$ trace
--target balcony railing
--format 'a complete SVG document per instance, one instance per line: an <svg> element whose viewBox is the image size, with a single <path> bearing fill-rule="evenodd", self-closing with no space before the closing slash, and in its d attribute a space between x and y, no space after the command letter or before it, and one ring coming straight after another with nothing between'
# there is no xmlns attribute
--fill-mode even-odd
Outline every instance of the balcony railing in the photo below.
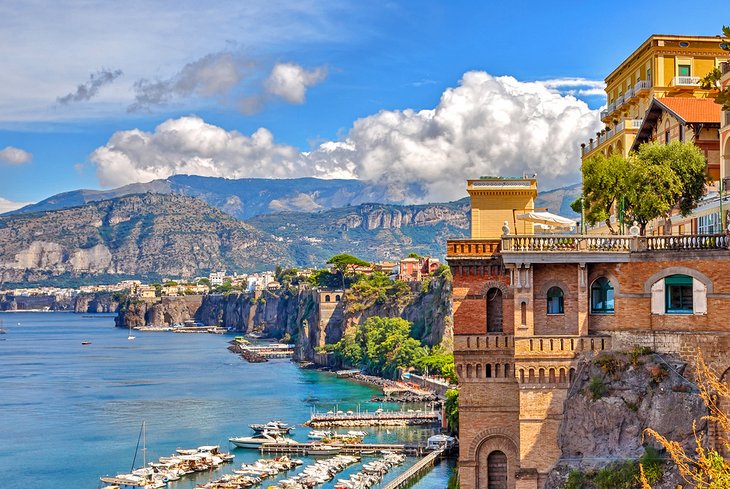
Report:
<svg viewBox="0 0 730 489"><path fill-rule="evenodd" d="M607 119L609 114L608 110L603 110L600 112L600 116L601 120Z"/></svg>
<svg viewBox="0 0 730 489"><path fill-rule="evenodd" d="M492 256L498 252L501 244L500 239L457 239L457 240L447 240L447 256L450 258L462 258L477 257Z"/></svg>
<svg viewBox="0 0 730 489"><path fill-rule="evenodd" d="M703 235L663 236L589 235L525 235L503 236L502 241L501 252L527 252L531 253L554 252L562 253L569 252L612 252L616 253L678 250L682 251L703 250L725 250L730 249L730 236L723 234L701 234Z"/></svg>
<svg viewBox="0 0 730 489"><path fill-rule="evenodd" d="M729 236L722 234L704 234L702 235L670 236L651 236L644 238L646 242L646 250L650 251L675 250L700 250L727 249L730 242Z"/></svg>
<svg viewBox="0 0 730 489"><path fill-rule="evenodd" d="M648 80L639 80L634 86L633 91L637 94L642 91L647 90L651 88L651 82Z"/></svg>
<svg viewBox="0 0 730 489"><path fill-rule="evenodd" d="M643 121L642 119L625 119L616 125L616 127L600 135L598 135L596 139L586 144L582 149L582 156L592 151L614 136L625 130L637 130L640 128Z"/></svg>
<svg viewBox="0 0 730 489"><path fill-rule="evenodd" d="M551 235L547 236L533 235L516 235L502 237L502 251L507 252L586 252L604 251L609 252L627 252L631 250L631 236L594 236L572 235Z"/></svg>
<svg viewBox="0 0 730 489"><path fill-rule="evenodd" d="M700 78L699 76L675 76L671 82L671 86L699 86L699 82Z"/></svg>

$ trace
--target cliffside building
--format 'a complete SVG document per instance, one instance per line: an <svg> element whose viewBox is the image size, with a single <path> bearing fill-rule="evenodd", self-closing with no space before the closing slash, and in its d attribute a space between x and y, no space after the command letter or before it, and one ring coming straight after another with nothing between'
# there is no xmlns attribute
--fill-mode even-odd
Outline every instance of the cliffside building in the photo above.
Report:
<svg viewBox="0 0 730 489"><path fill-rule="evenodd" d="M513 218L514 213L531 209L538 188L535 179L492 179L468 180L472 211L472 238L447 241L447 259L453 275L454 353L460 388L460 437L459 476L462 489L543 489L549 472L561 456L558 435L563 418L563 405L573 381L579 375L577 358L608 350L627 351L638 345L692 361L699 346L712 367L727 380L729 376L730 323L726 320L730 314L730 240L726 234L695 236L599 236L534 234L530 224Z"/></svg>
<svg viewBox="0 0 730 489"><path fill-rule="evenodd" d="M607 155L617 152L626 156L631 148L647 111L655 98L688 98L705 99L710 98L714 90L700 89L699 80L726 59L728 53L720 47L723 39L713 36L652 35L605 78L606 86L607 108L599 114L606 128L582 146L582 157L586 158L601 152Z"/></svg>

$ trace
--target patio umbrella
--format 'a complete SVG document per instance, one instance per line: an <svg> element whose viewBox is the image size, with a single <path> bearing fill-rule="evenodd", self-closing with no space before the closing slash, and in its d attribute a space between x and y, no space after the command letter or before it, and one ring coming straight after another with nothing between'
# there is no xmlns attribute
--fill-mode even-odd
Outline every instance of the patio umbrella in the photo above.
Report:
<svg viewBox="0 0 730 489"><path fill-rule="evenodd" d="M516 215L516 219L545 225L552 227L565 228L573 228L577 226L575 221L558 215L543 211L530 211L525 213Z"/></svg>

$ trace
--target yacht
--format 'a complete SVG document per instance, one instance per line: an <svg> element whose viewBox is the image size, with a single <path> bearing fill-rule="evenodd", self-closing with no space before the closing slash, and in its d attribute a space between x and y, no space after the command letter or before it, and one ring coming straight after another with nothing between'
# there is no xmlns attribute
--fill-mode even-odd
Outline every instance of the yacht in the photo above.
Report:
<svg viewBox="0 0 730 489"><path fill-rule="evenodd" d="M266 444L280 443L289 444L298 444L298 442L290 438L283 437L280 432L272 432L265 430L252 435L254 436L228 438L229 442L240 448L250 448L257 449Z"/></svg>
<svg viewBox="0 0 730 489"><path fill-rule="evenodd" d="M253 431L257 433L267 431L270 433L277 433L284 434L288 433L294 429L294 427L280 421L271 421L265 424L253 424L249 426Z"/></svg>

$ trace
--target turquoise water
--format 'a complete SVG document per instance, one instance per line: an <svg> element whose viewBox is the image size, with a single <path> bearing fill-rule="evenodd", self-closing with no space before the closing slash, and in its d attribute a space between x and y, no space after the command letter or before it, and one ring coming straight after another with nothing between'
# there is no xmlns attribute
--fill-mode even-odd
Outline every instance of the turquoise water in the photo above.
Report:
<svg viewBox="0 0 730 489"><path fill-rule="evenodd" d="M127 331L114 328L112 316L85 317L68 313L0 313L7 334L0 336L0 485L4 489L36 488L79 489L100 487L98 476L129 472L142 420L146 421L148 460L173 453L177 449L217 443L227 448L227 437L251 434L248 425L273 419L299 424L307 420L313 406L325 411L337 405L342 409L376 409L378 405L365 402L376 392L373 388L335 378L332 374L301 370L286 359L251 365L225 349L231 337L222 335L135 332L136 340L127 341ZM366 441L393 442L414 442L427 438L432 432L424 427L383 430L372 430ZM259 457L255 451L237 449L235 462L219 470L169 484L172 489L188 489ZM424 489L445 488L453 466L443 462L412 487ZM305 441L308 428L298 426L293 437ZM395 477L397 469L384 480ZM342 476L358 469L356 465ZM81 346L86 339L93 344ZM269 487L268 480L259 487Z"/></svg>

